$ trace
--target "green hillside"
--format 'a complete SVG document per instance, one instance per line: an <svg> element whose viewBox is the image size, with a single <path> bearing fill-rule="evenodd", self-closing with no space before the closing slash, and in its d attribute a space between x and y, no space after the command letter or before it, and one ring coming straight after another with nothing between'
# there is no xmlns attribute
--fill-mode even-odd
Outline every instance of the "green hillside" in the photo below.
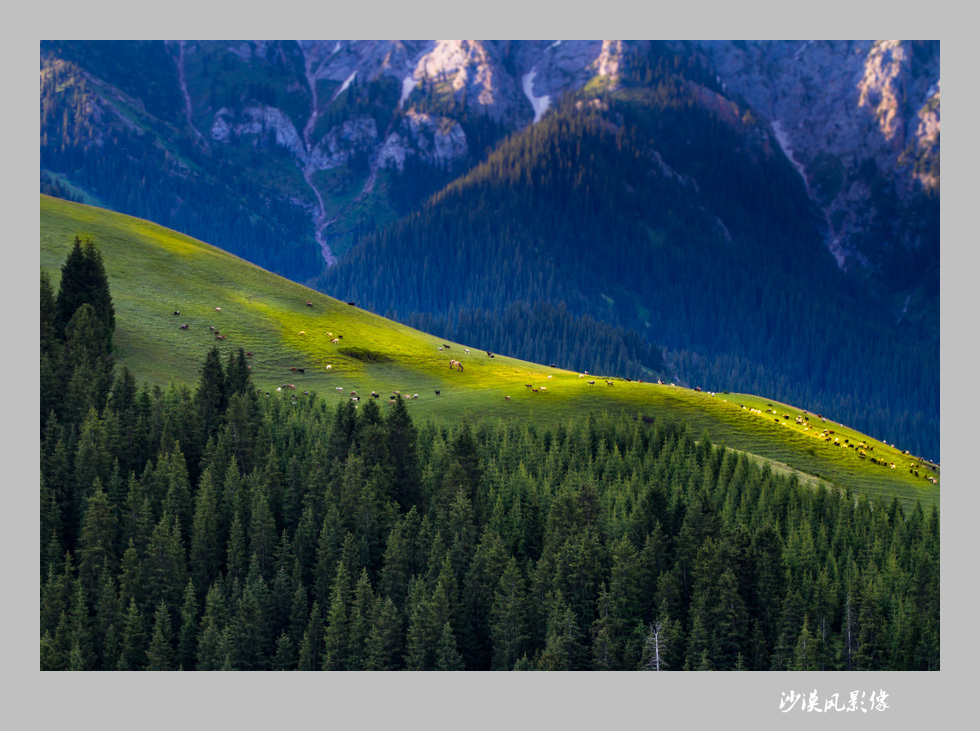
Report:
<svg viewBox="0 0 980 731"><path fill-rule="evenodd" d="M40 261L56 288L61 267L76 235L94 240L104 257L116 313L115 347L118 362L127 364L140 380L163 385L172 382L196 385L205 354L217 342L225 356L241 347L251 353L252 379L259 388L278 398L277 389L302 397L307 390L329 400L347 399L353 390L363 397L376 390L384 404L394 391L419 398L409 402L413 415L441 420L475 420L483 417L518 418L548 425L567 421L597 410L620 411L686 421L695 435L706 432L711 440L752 454L875 499L896 496L909 504L919 498L925 507L939 504L939 489L924 476L940 476L923 464L917 477L908 471L918 460L846 427L810 414L809 428L796 422L803 410L754 396L700 393L674 386L643 383L580 374L496 355L492 360L478 344L446 342L290 282L220 250L146 221L41 195ZM864 459L845 440L866 444ZM463 372L449 369L451 357L462 362ZM216 342L211 326L227 338ZM821 435L832 428L835 433L829 442Z"/></svg>

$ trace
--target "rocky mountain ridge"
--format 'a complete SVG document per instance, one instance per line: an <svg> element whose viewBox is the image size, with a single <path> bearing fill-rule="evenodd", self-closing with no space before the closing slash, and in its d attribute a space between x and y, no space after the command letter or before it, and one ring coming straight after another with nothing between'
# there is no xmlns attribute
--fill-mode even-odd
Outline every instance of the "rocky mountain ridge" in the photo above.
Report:
<svg viewBox="0 0 980 731"><path fill-rule="evenodd" d="M754 113L768 120L783 151L803 177L811 197L824 212L828 245L841 267L874 267L895 244L914 249L922 243L899 236L897 241L869 241L866 233L874 228L881 213L873 203L875 179L866 173L869 167L890 187L897 200L907 204L918 195L939 192L940 72L939 44L904 41L803 41L794 43L738 42L698 42L727 93L744 100Z"/></svg>
<svg viewBox="0 0 980 731"><path fill-rule="evenodd" d="M95 90L78 113L97 141L115 126L142 135L149 126L165 148L182 136L200 148L278 150L280 185L261 190L262 197L300 206L313 221L312 233L328 266L347 248L356 222L381 212L382 219L394 215L386 186L377 186L379 174L388 169L404 172L407 159L416 167L463 172L482 158L487 147L473 137L474 119L493 130L486 142L536 122L563 96L585 89L599 93L617 88L624 65L648 52L652 42L596 40L495 41L467 40L377 41L320 40L316 41L173 41L162 45L173 66L159 69L155 91L166 103L153 104L138 93L139 85L106 63L92 65L77 45L42 44L42 59L68 59L83 67ZM779 148L797 170L820 213L825 242L840 266L862 277L889 279L884 289L907 298L924 286L924 279L906 274L910 268L929 271L938 267L938 214L940 103L939 43L904 41L697 41L669 44L677 59L697 57L717 83L695 83L698 102L732 121L750 118L765 130L755 142L768 154ZM893 258L894 252L918 252L933 247L925 266L910 267L908 257ZM935 223L923 226L922 201L934 200ZM177 128L164 131L144 118L159 117ZM172 170L194 169L177 154ZM360 169L353 175L338 171L354 161Z"/></svg>

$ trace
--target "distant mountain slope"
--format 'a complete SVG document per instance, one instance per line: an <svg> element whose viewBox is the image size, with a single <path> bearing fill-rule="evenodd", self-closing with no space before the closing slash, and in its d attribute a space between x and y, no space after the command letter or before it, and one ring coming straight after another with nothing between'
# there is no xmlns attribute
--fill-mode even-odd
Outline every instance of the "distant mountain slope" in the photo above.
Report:
<svg viewBox="0 0 980 731"><path fill-rule="evenodd" d="M154 384L197 384L205 353L217 343L225 355L240 348L250 351L251 377L258 387L278 398L304 398L304 390L316 391L328 405L348 400L352 389L365 399L373 389L386 397L394 391L420 396L410 401L411 413L454 422L486 416L523 420L530 424L557 424L600 410L640 413L685 421L696 435L705 432L713 440L772 461L779 470L799 470L806 481L825 481L879 498L939 504L939 488L902 470L883 468L860 459L856 450L839 447L817 436L817 429L833 428L840 438L875 446L874 455L902 465L910 459L897 450L829 420L818 422L811 414L812 431L781 414L804 415L802 410L771 401L776 417L749 409L765 403L756 397L694 391L674 386L601 379L594 387L575 373L501 356L490 359L477 343L445 342L284 280L219 250L146 221L42 196L40 261L57 288L59 269L75 235L94 238L103 255L115 308L117 360ZM458 358L466 366L463 372L447 368L449 357ZM228 337L218 342L208 325Z"/></svg>
<svg viewBox="0 0 980 731"><path fill-rule="evenodd" d="M822 243L803 184L756 124L737 117L727 120L693 102L690 84L672 74L664 74L658 93L632 88L593 99L574 99L521 134L505 141L481 164L437 194L420 211L363 240L316 283L324 291L345 292L377 311L398 313L401 319L450 312L445 332L465 334L470 311L499 310L515 302L564 301L574 316L589 315L636 330L673 351L671 364L688 383L718 389L761 391L823 411L835 411L851 422L937 455L938 450L938 352L932 343L906 339L892 324L888 310L852 286ZM551 359L559 344L550 343Z"/></svg>
<svg viewBox="0 0 980 731"><path fill-rule="evenodd" d="M940 47L938 41L516 41L445 40L401 41L300 41L42 42L42 164L119 209L159 218L232 248L239 237L226 230L241 211L229 209L229 219L217 227L192 206L197 196L184 188L204 174L230 187L227 200L212 194L210 204L220 211L244 200L248 218L266 218L277 225L247 252L252 261L265 257L296 280L317 274L321 264L291 251L291 262L271 251L299 244L329 258L345 251L366 229L391 222L393 210L403 213L452 175L479 162L496 139L540 120L563 96L584 89L616 89L633 82L652 90L655 76L636 77L635 66L660 61L675 69L700 66L696 102L723 115L750 113L792 161L820 210L825 242L840 263L875 286L905 320L925 319L924 336L936 329L940 120ZM118 144L168 181L145 200L127 197L92 159L93 144L109 163ZM64 78L67 63L72 83L43 83L56 67ZM79 105L79 81L84 78L85 102ZM158 146L170 155L147 154Z"/></svg>

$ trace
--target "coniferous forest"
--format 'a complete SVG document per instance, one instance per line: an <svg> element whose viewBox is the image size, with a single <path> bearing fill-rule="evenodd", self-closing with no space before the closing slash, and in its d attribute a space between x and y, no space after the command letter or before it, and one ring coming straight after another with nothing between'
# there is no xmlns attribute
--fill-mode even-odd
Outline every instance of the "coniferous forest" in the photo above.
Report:
<svg viewBox="0 0 980 731"><path fill-rule="evenodd" d="M76 239L56 294L45 273L41 275L41 344L40 665L42 669L440 670L533 669L785 670L939 670L939 515L918 505L874 505L849 493L806 487L675 423L632 414L613 418L601 413L555 428L491 421L449 424L413 420L401 399L382 410L373 400L330 407L314 394L270 398L253 387L243 351L207 354L197 387L140 388L137 374L114 366L112 340L115 320L108 280L97 247Z"/></svg>

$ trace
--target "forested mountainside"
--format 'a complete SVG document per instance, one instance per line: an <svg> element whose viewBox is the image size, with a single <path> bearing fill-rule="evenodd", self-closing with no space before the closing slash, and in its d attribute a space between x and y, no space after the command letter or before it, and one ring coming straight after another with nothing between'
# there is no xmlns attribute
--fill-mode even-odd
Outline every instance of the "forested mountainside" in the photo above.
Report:
<svg viewBox="0 0 980 731"><path fill-rule="evenodd" d="M136 376L124 367L116 374L112 357L113 307L98 249L75 245L56 295L47 277L41 279L42 369L59 371L41 441L40 520L40 666L42 670L614 670L939 670L939 516L935 508L925 517L919 502L907 513L896 500L873 509L866 496L802 485L669 421L592 415L552 429L525 422L415 423L399 395L384 413L374 400L341 400L334 409L315 395L259 397L242 348L222 362L217 345L207 354L197 388L138 389Z"/></svg>
<svg viewBox="0 0 980 731"><path fill-rule="evenodd" d="M691 44L605 41L558 42L400 41L98 43L50 41L41 45L41 164L44 190L147 217L205 239L260 265L415 324L430 323L448 337L493 336L486 347L585 370L610 367L632 378L665 369L687 384L767 393L829 413L868 432L938 458L938 273L939 45L903 42ZM446 230L420 233L441 255L420 254L413 228L439 222ZM509 328L489 327L486 313L508 308ZM599 344L587 360L569 336ZM582 154L567 137L583 130ZM578 207L555 205L568 192Z"/></svg>
<svg viewBox="0 0 980 731"><path fill-rule="evenodd" d="M482 325L481 311L503 312L511 302L564 301L572 317L596 316L669 347L668 366L688 383L723 390L762 392L827 413L870 432L914 444L928 454L938 448L938 356L934 342L907 337L878 302L852 286L833 261L812 224L814 215L797 175L775 155L766 156L756 144L758 131L751 123L725 122L693 103L681 80L668 73L655 93L633 89L602 97L596 104L575 98L528 130L501 143L486 161L439 193L417 212L367 237L317 281L325 291L335 291L421 326L442 327L432 332L481 342L500 351L532 332L539 359L553 362L569 350L542 325L545 313L527 314L523 323L508 317L509 327ZM633 378L658 364L625 356L616 347L611 352ZM595 339L597 359L608 343ZM426 318L444 316L444 324Z"/></svg>

